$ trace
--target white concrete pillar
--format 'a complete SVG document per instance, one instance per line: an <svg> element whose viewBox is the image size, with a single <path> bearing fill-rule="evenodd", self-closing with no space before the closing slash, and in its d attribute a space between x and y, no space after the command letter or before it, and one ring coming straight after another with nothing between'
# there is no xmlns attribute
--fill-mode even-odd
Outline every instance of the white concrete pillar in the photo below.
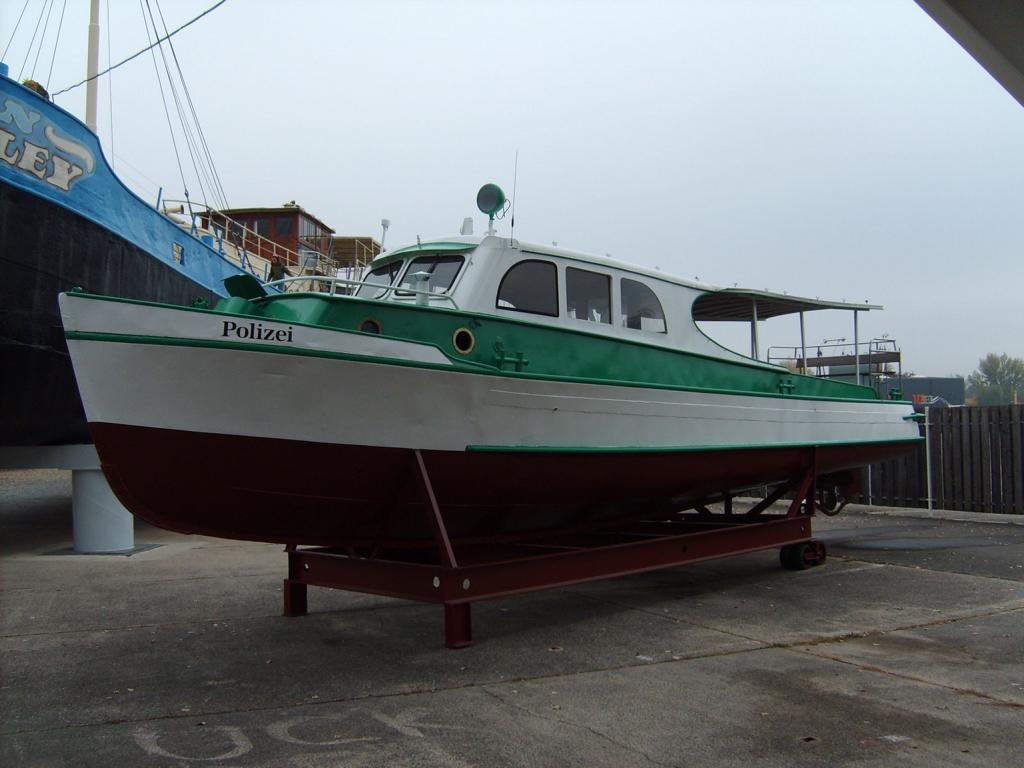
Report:
<svg viewBox="0 0 1024 768"><path fill-rule="evenodd" d="M72 474L72 502L74 550L80 553L118 553L134 550L134 516L121 505L111 490L101 470L97 469L73 469Z"/></svg>

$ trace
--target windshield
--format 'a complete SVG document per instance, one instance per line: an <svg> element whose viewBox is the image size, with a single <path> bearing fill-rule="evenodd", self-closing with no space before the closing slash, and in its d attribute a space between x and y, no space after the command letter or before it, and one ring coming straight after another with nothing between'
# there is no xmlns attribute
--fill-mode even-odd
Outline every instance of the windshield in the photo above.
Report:
<svg viewBox="0 0 1024 768"><path fill-rule="evenodd" d="M400 259L372 270L365 278L362 285L356 293L356 297L369 298L378 298L384 295L387 287L393 284L403 264Z"/></svg>
<svg viewBox="0 0 1024 768"><path fill-rule="evenodd" d="M437 292L444 292L450 289L463 262L463 257L459 255L447 255L435 254L414 259L407 270L401 284L401 288L426 290L432 293ZM425 273L430 276L423 286L412 275L417 273Z"/></svg>

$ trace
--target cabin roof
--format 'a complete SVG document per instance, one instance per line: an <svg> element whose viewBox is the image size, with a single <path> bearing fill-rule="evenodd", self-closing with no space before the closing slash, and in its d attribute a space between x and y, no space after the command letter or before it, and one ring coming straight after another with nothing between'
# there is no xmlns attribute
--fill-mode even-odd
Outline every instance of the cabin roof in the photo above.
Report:
<svg viewBox="0 0 1024 768"><path fill-rule="evenodd" d="M657 280L688 287L705 292L694 302L693 317L699 321L752 321L754 316L754 301L757 306L757 319L762 320L788 314L827 309L853 311L883 310L882 305L824 300L748 288L723 288L694 280L689 280L651 269L605 257L558 247L484 235L486 236L461 236L427 240L382 254L374 260L373 266L377 267L395 258L404 257L417 252L457 252L470 250L491 239L527 254L558 257L633 273Z"/></svg>
<svg viewBox="0 0 1024 768"><path fill-rule="evenodd" d="M249 215L254 214L265 214L270 215L299 213L319 225L329 233L334 234L335 230L320 219L305 209L301 205L295 204L286 204L279 207L248 207L219 209L218 212L229 216L241 214Z"/></svg>

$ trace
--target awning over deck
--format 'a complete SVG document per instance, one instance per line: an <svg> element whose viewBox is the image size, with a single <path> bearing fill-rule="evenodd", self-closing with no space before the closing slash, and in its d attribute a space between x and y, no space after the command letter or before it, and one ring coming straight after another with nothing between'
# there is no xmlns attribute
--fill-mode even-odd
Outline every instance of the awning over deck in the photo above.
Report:
<svg viewBox="0 0 1024 768"><path fill-rule="evenodd" d="M693 304L693 319L699 321L746 321L763 320L778 316L825 309L855 311L883 310L881 305L822 300L743 288L727 288L701 295Z"/></svg>
<svg viewBox="0 0 1024 768"><path fill-rule="evenodd" d="M880 305L839 301L829 301L749 289L727 288L706 293L697 298L692 307L694 321L728 321L749 322L751 335L751 358L760 359L760 346L758 336L758 321L785 315L799 315L800 327L800 358L803 372L808 368L804 322L804 312L820 310L838 310L853 312L854 363L857 383L860 384L860 368L861 362L858 320L860 312L884 308Z"/></svg>

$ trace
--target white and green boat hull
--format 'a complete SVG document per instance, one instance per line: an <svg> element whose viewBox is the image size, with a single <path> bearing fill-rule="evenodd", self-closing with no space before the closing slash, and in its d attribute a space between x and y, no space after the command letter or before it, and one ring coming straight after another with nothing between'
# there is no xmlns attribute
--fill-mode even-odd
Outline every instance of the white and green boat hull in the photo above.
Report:
<svg viewBox="0 0 1024 768"><path fill-rule="evenodd" d="M860 398L804 395L557 375L463 359L447 345L448 332L429 338L400 338L276 317L154 305L71 293L61 296L61 307L79 387L99 454L114 489L131 510L163 527L246 539L338 544L370 538L386 524L395 540L425 535L413 495L399 486L411 452L418 449L430 466L438 498L455 533L487 535L637 514L786 478L798 470L813 449L821 474L846 470L908 450L920 439L910 404ZM480 319L432 310L455 328L471 328L482 338L487 330ZM368 301L352 317L376 310ZM700 366L703 359L693 355L685 364Z"/></svg>

